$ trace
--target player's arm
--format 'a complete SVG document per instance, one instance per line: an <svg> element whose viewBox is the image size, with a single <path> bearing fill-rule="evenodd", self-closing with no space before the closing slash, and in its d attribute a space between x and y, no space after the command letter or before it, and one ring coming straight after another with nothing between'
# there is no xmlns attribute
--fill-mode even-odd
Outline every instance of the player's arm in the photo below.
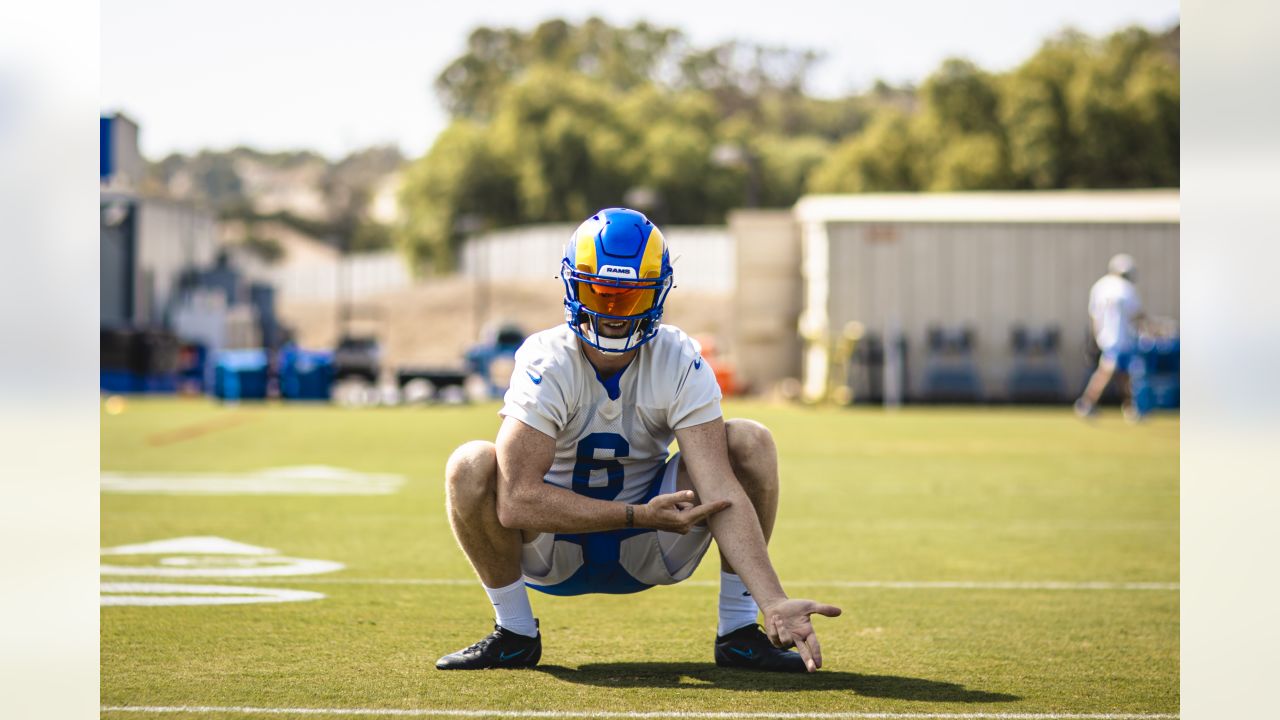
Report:
<svg viewBox="0 0 1280 720"><path fill-rule="evenodd" d="M733 473L729 460L725 427L722 417L708 422L675 431L680 450L698 494L704 503L729 501L730 507L709 517L708 524L719 548L752 594L764 615L766 632L774 643L782 647L796 646L811 672L822 666L820 646L809 619L809 614L816 613L834 617L842 613L839 608L808 600L788 598L771 563L762 529L753 507Z"/></svg>
<svg viewBox="0 0 1280 720"><path fill-rule="evenodd" d="M503 422L496 441L498 467L497 506L499 521L504 527L539 532L597 532L627 527L628 505L618 502L593 499L543 481L553 462L556 446L554 438L509 415ZM722 506L715 504L684 507L692 499L677 493L657 496L646 506L631 506L632 527L656 527L683 533Z"/></svg>

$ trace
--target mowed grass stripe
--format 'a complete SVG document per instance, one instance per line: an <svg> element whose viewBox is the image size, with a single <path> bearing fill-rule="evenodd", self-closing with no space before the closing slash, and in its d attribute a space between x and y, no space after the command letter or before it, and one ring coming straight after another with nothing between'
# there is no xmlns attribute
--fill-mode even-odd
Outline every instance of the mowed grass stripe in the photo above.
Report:
<svg viewBox="0 0 1280 720"><path fill-rule="evenodd" d="M1178 718L1178 714L1158 713L936 713L856 712L774 713L673 711L669 712L579 711L521 711L474 709L316 708L281 708L194 706L104 706L102 712L165 714L209 714L359 716L428 717L591 718L645 719L650 718L688 718L697 720L775 718L814 720L1101 720L1164 720Z"/></svg>

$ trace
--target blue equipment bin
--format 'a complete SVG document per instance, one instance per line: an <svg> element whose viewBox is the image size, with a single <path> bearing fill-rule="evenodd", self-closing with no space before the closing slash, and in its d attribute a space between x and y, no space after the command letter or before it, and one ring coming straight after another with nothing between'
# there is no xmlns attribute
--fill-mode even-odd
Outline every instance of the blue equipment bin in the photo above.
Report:
<svg viewBox="0 0 1280 720"><path fill-rule="evenodd" d="M142 388L142 382L140 376L125 370L117 370L101 369L100 374L100 388L101 392L113 394L127 394L140 392Z"/></svg>
<svg viewBox="0 0 1280 720"><path fill-rule="evenodd" d="M287 348L281 352L279 383L281 397L293 400L330 400L335 370L333 353L322 351L310 351L293 348Z"/></svg>
<svg viewBox="0 0 1280 720"><path fill-rule="evenodd" d="M1158 409L1178 409L1180 402L1180 341L1177 337L1157 339L1142 338L1130 366L1130 376L1135 403L1142 414Z"/></svg>
<svg viewBox="0 0 1280 720"><path fill-rule="evenodd" d="M142 380L141 392L147 393L168 394L177 393L179 386L179 373L164 373L144 376Z"/></svg>
<svg viewBox="0 0 1280 720"><path fill-rule="evenodd" d="M214 395L220 399L227 400L266 399L267 394L268 366L268 357L266 351L261 349L220 351L217 355L215 367Z"/></svg>

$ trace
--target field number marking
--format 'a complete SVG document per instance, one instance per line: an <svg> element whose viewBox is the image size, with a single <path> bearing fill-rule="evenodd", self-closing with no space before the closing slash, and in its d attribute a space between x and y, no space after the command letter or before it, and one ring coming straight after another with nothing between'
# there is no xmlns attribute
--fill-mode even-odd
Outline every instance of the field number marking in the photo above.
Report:
<svg viewBox="0 0 1280 720"><path fill-rule="evenodd" d="M104 576L163 578L233 578L241 580L275 579L332 572L343 569L344 564L332 561L281 556L275 549L251 545L215 536L193 536L106 548L100 550L104 561L100 566L100 574ZM212 585L129 582L102 582L100 590L100 605L105 606L139 606L222 605L308 601L325 598L323 593L290 589ZM128 564L114 558L142 557L151 561L147 564Z"/></svg>

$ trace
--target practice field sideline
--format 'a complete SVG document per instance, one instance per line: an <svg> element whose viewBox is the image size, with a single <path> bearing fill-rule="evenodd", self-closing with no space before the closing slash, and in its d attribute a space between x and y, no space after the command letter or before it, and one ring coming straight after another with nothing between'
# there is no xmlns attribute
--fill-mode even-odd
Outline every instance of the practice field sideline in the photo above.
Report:
<svg viewBox="0 0 1280 720"><path fill-rule="evenodd" d="M1174 415L1127 427L1114 412L1089 425L1062 409L906 409L894 413L729 402L727 415L756 418L773 428L780 450L783 492L771 553L789 592L842 606L841 619L816 618L826 667L812 676L764 675L717 669L712 662L717 568L713 553L689 582L636 595L562 598L531 594L545 635L542 667L535 671L438 672L434 660L479 638L491 627L490 609L449 531L443 512L442 466L450 451L464 440L494 436L497 406L349 409L326 406L218 405L202 400L129 399L120 414L102 414L104 593L101 657L103 717L245 718L326 716L664 718L1160 718L1178 713L1178 420Z"/></svg>

